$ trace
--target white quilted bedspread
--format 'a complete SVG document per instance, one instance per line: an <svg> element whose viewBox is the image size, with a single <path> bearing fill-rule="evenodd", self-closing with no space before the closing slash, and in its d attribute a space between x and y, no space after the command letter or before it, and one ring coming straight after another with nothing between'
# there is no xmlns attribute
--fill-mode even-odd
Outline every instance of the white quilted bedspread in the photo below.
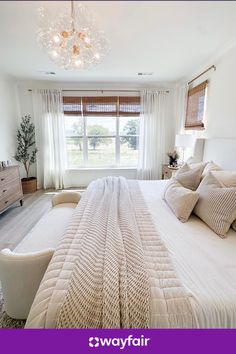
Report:
<svg viewBox="0 0 236 354"><path fill-rule="evenodd" d="M58 326L68 328L77 326L81 328L96 327L110 328L121 327L130 328L159 326L168 328L193 327L191 306L186 291L176 276L168 251L156 230L136 181L128 181L123 178L110 177L92 182L76 209L68 229L59 247L56 251L38 291L27 322L27 327L53 328ZM145 316L148 315L150 306L150 318L146 325ZM125 266L119 269L124 261ZM127 285L124 290L124 285L127 280ZM145 308L147 300L149 305ZM123 256L123 247L125 251Z"/></svg>
<svg viewBox="0 0 236 354"><path fill-rule="evenodd" d="M166 181L138 181L147 206L147 211L151 213L157 231L168 250L176 272L181 283L188 293L194 318L193 326L197 328L236 328L236 259L235 255L236 245L236 232L231 229L228 234L226 239L222 240L199 219L192 215L189 221L183 224L174 215L162 199L162 195ZM72 238L65 238L60 247L55 254L45 275L30 312L27 322L26 327L31 328L55 328L61 305L63 301L70 276L77 253L75 249L71 248ZM152 268L155 257L153 250L156 241L149 239L145 253L145 258L150 274L151 297L150 308L150 328L164 328L169 327L165 316L160 316L160 297L160 289L159 274ZM182 327L180 322L176 327Z"/></svg>

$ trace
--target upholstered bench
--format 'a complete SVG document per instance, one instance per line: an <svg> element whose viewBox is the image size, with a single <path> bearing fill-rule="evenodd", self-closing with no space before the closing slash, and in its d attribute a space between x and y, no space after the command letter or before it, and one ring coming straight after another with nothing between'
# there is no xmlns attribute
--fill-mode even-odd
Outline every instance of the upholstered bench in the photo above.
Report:
<svg viewBox="0 0 236 354"><path fill-rule="evenodd" d="M4 249L0 252L0 278L4 299L5 311L10 317L18 319L26 319L43 276L52 257L55 249L64 233L71 218L74 210L81 197L80 193L72 192L62 192L52 197L52 209L41 218L31 230L15 248L14 250Z"/></svg>

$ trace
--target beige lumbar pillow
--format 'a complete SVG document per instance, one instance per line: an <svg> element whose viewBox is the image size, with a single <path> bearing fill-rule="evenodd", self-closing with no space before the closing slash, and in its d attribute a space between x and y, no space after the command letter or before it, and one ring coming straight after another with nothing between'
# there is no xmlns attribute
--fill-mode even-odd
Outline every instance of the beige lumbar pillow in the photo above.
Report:
<svg viewBox="0 0 236 354"><path fill-rule="evenodd" d="M164 192L164 199L176 216L181 222L185 222L188 220L191 213L198 199L199 195L197 192L194 192L184 187L174 178L169 181L169 182Z"/></svg>
<svg viewBox="0 0 236 354"><path fill-rule="evenodd" d="M197 190L199 194L199 199L194 209L194 213L200 218L216 233L222 238L226 237L226 233L227 233L232 223L236 218L236 188L227 188L222 186L213 175L210 171L209 173L202 181Z"/></svg>
<svg viewBox="0 0 236 354"><path fill-rule="evenodd" d="M175 175L175 179L184 187L193 191L197 189L200 183L203 169L204 169L205 164L201 164L198 164L198 166L193 168L190 168L188 164L184 164L178 171Z"/></svg>

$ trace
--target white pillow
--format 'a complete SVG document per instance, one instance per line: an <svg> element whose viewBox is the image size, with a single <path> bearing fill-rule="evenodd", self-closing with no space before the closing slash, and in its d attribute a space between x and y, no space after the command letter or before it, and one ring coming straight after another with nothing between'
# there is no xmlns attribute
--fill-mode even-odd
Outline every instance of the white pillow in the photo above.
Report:
<svg viewBox="0 0 236 354"><path fill-rule="evenodd" d="M176 216L181 222L185 222L188 220L191 213L198 199L199 195L197 192L195 192L183 187L178 181L173 178L173 180L172 178L166 187L166 188L164 192L164 199Z"/></svg>
<svg viewBox="0 0 236 354"><path fill-rule="evenodd" d="M199 199L194 209L194 213L201 219L216 233L221 237L224 238L234 220L236 219L236 188L227 188L222 186L213 175L210 171L209 173L202 181L197 190L199 194Z"/></svg>

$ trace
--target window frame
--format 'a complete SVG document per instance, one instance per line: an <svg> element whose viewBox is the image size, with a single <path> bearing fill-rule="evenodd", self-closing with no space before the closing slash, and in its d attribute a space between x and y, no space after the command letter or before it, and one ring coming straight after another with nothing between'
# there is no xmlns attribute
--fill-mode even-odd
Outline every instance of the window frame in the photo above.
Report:
<svg viewBox="0 0 236 354"><path fill-rule="evenodd" d="M121 159L121 154L120 156L121 148L120 150L121 141L120 143L122 137L135 137L140 138L140 134L130 135L132 134L126 135L120 135L120 119L125 116L131 119L139 119L141 114L134 114L120 115L118 110L116 115L111 115L110 117L115 119L116 134L112 135L100 135L98 137L111 138L115 139L115 165L93 166L88 164L89 158L89 148L88 150L89 142L89 138L96 136L97 137L98 135L87 135L87 118L90 117L96 118L97 117L102 117L102 115L85 115L73 114L73 116L79 119L82 118L83 120L83 135L65 136L66 140L69 138L83 138L83 162L84 162L82 166L76 166L70 167L68 164L68 154L66 149L66 169L137 169L137 165L125 166L120 165ZM65 112L64 115L64 120L66 120L66 116L70 117L72 115ZM109 116L106 115L104 119Z"/></svg>

